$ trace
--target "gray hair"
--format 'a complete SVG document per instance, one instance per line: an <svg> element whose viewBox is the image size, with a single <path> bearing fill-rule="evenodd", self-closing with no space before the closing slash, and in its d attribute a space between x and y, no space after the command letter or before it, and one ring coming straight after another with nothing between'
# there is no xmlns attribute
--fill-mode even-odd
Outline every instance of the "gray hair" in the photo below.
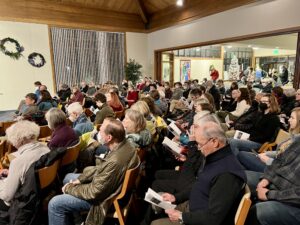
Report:
<svg viewBox="0 0 300 225"><path fill-rule="evenodd" d="M75 102L71 104L70 104L67 108L68 113L75 113L79 115L83 113L83 109L81 104L79 102Z"/></svg>
<svg viewBox="0 0 300 225"><path fill-rule="evenodd" d="M220 125L220 122L218 118L214 113L210 113L209 111L203 111L199 113L198 113L194 116L194 120L193 124L195 125L202 126L204 123L209 122L213 122L219 125Z"/></svg>
<svg viewBox="0 0 300 225"><path fill-rule="evenodd" d="M66 116L64 112L60 109L56 108L51 108L45 115L45 117L48 123L49 128L53 130L56 128L60 125L65 123L66 121Z"/></svg>
<svg viewBox="0 0 300 225"><path fill-rule="evenodd" d="M224 130L221 128L220 124L214 123L216 122L208 121L206 122L205 122L200 126L200 130L201 128L203 132L203 135L207 140L213 138L214 138L218 139L221 143L225 144L227 140Z"/></svg>
<svg viewBox="0 0 300 225"><path fill-rule="evenodd" d="M39 136L40 130L39 126L33 122L27 121L28 120L23 120L18 122L17 122L8 128L6 131L7 138L10 143L14 146L18 148L23 145L31 141L36 140L37 140L38 136Z"/></svg>

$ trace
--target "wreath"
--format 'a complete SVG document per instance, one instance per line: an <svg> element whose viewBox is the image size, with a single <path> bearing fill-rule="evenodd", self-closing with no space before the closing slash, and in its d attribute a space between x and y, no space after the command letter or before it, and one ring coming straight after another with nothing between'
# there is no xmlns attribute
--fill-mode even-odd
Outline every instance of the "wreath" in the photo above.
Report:
<svg viewBox="0 0 300 225"><path fill-rule="evenodd" d="M40 68L41 67L45 65L46 61L42 54L34 52L32 53L28 56L28 61L32 66Z"/></svg>
<svg viewBox="0 0 300 225"><path fill-rule="evenodd" d="M16 60L18 60L22 55L23 50L24 52L24 47L21 46L15 39L11 38L7 37L9 38L5 38L0 41L0 50L6 55ZM7 44L14 45L15 50L8 50L7 48Z"/></svg>

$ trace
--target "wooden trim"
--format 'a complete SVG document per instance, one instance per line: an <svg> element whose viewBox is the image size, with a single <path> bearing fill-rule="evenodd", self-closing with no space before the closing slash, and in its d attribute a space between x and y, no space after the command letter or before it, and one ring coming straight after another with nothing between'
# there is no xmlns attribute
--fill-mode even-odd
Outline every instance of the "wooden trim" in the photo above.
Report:
<svg viewBox="0 0 300 225"><path fill-rule="evenodd" d="M198 57L188 57L174 56L174 59L179 58L184 60L188 59L195 60L221 60L224 58L220 57L222 58L212 58ZM221 53L222 55L222 52Z"/></svg>
<svg viewBox="0 0 300 225"><path fill-rule="evenodd" d="M156 51L162 51L160 52L175 50L183 49L188 48L205 46L210 45L222 44L230 42L240 41L253 39L267 37L281 35L293 33L298 33L300 30L300 26L298 27L281 29L279 30L264 32L254 34L238 36L236 37L231 37L222 39L218 39L209 41L199 42L191 44L184 45L171 47L161 49L153 50Z"/></svg>
<svg viewBox="0 0 300 225"><path fill-rule="evenodd" d="M143 2L140 0L135 0L138 8L139 13L144 23L144 24L148 24L149 21L148 18L147 12Z"/></svg>
<svg viewBox="0 0 300 225"><path fill-rule="evenodd" d="M295 70L293 85L293 86L296 90L300 88L300 54L299 56L300 52L300 32L298 32L297 49L296 53Z"/></svg>
<svg viewBox="0 0 300 225"><path fill-rule="evenodd" d="M57 94L57 90L56 86L57 86L56 82L55 67L54 60L53 45L52 40L51 29L49 25L48 27L48 34L49 42L50 54L50 58L52 70L52 75L53 85L54 93Z"/></svg>

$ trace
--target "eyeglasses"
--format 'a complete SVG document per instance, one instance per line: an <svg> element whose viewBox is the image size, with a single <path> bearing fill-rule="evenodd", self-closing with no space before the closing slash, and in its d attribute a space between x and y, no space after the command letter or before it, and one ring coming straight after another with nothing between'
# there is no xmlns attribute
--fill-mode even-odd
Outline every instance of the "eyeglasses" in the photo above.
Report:
<svg viewBox="0 0 300 225"><path fill-rule="evenodd" d="M205 143L200 146L198 143L198 150L201 150L201 148L208 144L213 138L209 138Z"/></svg>

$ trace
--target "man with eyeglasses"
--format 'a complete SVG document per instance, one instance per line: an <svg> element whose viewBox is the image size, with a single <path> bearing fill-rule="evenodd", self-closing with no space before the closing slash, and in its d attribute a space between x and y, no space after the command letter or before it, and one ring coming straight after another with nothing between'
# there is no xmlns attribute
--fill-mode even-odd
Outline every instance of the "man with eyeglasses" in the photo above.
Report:
<svg viewBox="0 0 300 225"><path fill-rule="evenodd" d="M197 225L201 224L218 225L227 225L234 224L234 217L238 204L243 193L243 188L246 181L246 175L241 166L233 154L226 140L225 134L219 124L212 122L207 122L194 125L195 138L198 145L198 150L202 153L204 162L198 171L197 178L192 187L174 195L165 192L162 196L165 201L169 201L175 204L179 204L176 209L170 209L165 211L169 218L165 218L154 221L151 225L167 225L186 224Z"/></svg>

